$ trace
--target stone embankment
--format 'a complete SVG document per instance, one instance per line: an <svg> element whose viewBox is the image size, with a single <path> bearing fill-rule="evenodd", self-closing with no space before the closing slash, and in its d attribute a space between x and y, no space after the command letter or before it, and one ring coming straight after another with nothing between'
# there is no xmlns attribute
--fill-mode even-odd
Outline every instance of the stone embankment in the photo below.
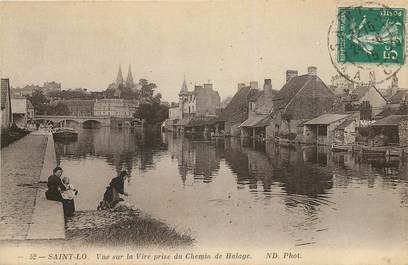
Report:
<svg viewBox="0 0 408 265"><path fill-rule="evenodd" d="M0 240L51 239L61 239L65 238L65 226L62 207L62 203L46 200L45 195L46 185L40 183L46 176L51 174L52 168L56 166L56 159L53 138L50 133L42 132L35 132L15 142L1 150L1 199Z"/></svg>

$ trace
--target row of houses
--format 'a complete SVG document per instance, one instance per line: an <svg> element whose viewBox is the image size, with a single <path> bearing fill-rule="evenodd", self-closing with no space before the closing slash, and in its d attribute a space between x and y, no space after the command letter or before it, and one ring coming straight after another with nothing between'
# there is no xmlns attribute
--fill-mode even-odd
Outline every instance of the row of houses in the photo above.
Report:
<svg viewBox="0 0 408 265"><path fill-rule="evenodd" d="M358 137L358 128L370 126L374 128L381 127L379 122L374 124L375 120L383 117L384 109L391 107L398 108L403 101L408 98L405 90L397 90L386 99L372 82L366 85L349 87L342 93L335 93L332 87L328 87L318 76L316 67L309 66L306 74L298 75L298 71L289 69L286 73L286 81L280 90L273 90L271 79L265 79L262 90L258 88L257 82L251 82L248 86L242 83L238 84L237 91L227 106L214 116L202 115L186 115L180 119L183 112L178 108L173 109L178 111L177 116L170 108L170 115L169 124L179 124L169 128L178 132L208 134L216 136L220 135L267 140L272 139L280 141L329 145L334 143L351 144L355 142ZM394 132L394 137L399 134ZM372 129L374 133L379 131Z"/></svg>
<svg viewBox="0 0 408 265"><path fill-rule="evenodd" d="M139 104L139 102L135 100L130 100L119 98L113 98L111 99L104 99L86 100L82 99L64 100L59 100L54 102L55 104L60 102L67 106L71 116L107 116L121 118L132 118Z"/></svg>

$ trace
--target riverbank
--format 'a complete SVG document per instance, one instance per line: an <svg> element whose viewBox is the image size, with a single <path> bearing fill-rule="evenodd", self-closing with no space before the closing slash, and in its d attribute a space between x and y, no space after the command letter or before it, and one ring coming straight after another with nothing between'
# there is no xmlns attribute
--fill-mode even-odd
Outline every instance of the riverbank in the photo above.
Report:
<svg viewBox="0 0 408 265"><path fill-rule="evenodd" d="M74 241L90 245L118 245L141 246L145 247L151 245L167 247L193 244L193 240L190 236L178 233L164 223L149 217L136 210L112 211L113 210L76 212L75 216L68 219L65 225L62 210L62 205L57 202L46 200L44 193L46 189L46 180L56 163L54 142L51 135L47 133L35 132L3 148L1 154L1 190L2 198L1 203L0 236L1 244L22 244L37 245L35 244L69 245Z"/></svg>
<svg viewBox="0 0 408 265"><path fill-rule="evenodd" d="M146 247L153 246L170 248L184 246L191 246L194 242L190 235L177 233L174 229L163 223L144 214L138 210L121 210L81 211L76 212L74 217L68 219L66 226L66 241L73 242L89 246L117 246Z"/></svg>
<svg viewBox="0 0 408 265"><path fill-rule="evenodd" d="M1 149L1 196L0 207L1 211L0 230L0 239L23 240L27 238L30 225L32 220L40 177L47 143L47 135L33 135L31 134Z"/></svg>

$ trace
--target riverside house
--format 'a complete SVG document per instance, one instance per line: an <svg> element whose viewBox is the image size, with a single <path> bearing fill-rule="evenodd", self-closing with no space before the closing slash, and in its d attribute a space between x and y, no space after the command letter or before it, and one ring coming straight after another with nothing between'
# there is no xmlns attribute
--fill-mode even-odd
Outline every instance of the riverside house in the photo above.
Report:
<svg viewBox="0 0 408 265"><path fill-rule="evenodd" d="M195 85L193 91L189 91L185 80L184 79L181 89L179 93L179 111L174 113L178 116L173 117L174 119L169 118L166 122L166 127L178 133L185 133L186 125L190 124L190 129L194 128L194 124L190 123L197 119L200 120L200 126L198 127L205 127L205 124L202 124L201 121L209 119L208 117L212 118L216 117L217 109L220 105L220 97L217 91L213 89L213 84Z"/></svg>
<svg viewBox="0 0 408 265"><path fill-rule="evenodd" d="M286 76L287 81L281 89L276 94L274 98L273 111L270 130L267 129L266 138L275 138L302 141L303 133L303 128L302 123L326 113L341 113L343 110L340 100L336 96L317 75L317 67L309 66L307 74L298 76L296 71L287 70Z"/></svg>
<svg viewBox="0 0 408 265"><path fill-rule="evenodd" d="M266 134L266 129L270 124L271 114L273 111L273 98L276 93L272 88L271 79L265 79L263 90L256 96L258 97L254 97L249 101L248 112L248 118L239 126L241 129L241 137L248 137L264 139Z"/></svg>
<svg viewBox="0 0 408 265"><path fill-rule="evenodd" d="M248 118L249 106L249 102L253 102L258 96L260 92L257 88L257 83L252 81L250 86L246 86L242 83L238 84L238 90L224 110L222 112L220 116L220 120L224 123L225 136L230 136L239 137L241 134L241 129L239 126Z"/></svg>
<svg viewBox="0 0 408 265"><path fill-rule="evenodd" d="M408 146L408 115L391 115L379 120L378 120L370 126L370 145L375 146L395 145L404 146Z"/></svg>
<svg viewBox="0 0 408 265"><path fill-rule="evenodd" d="M303 124L304 128L303 139L305 143L314 144L325 145L329 145L336 142L335 139L335 130L348 119L350 118L351 114L323 114L313 119L308 121Z"/></svg>
<svg viewBox="0 0 408 265"><path fill-rule="evenodd" d="M365 86L358 86L348 95L344 97L343 101L348 107L346 105L346 111L353 110L358 110L361 105L365 102L367 102L370 104L372 111L372 118L378 114L383 110L387 103L387 101L379 91L374 85L370 84Z"/></svg>
<svg viewBox="0 0 408 265"><path fill-rule="evenodd" d="M25 97L13 97L11 98L11 102L13 117L13 122L18 126L23 128L28 126L27 125L28 121L32 120L34 117L34 108L30 101Z"/></svg>
<svg viewBox="0 0 408 265"><path fill-rule="evenodd" d="M10 88L9 79L1 79L1 128L2 130L6 130L10 127L13 122L13 118L11 104Z"/></svg>

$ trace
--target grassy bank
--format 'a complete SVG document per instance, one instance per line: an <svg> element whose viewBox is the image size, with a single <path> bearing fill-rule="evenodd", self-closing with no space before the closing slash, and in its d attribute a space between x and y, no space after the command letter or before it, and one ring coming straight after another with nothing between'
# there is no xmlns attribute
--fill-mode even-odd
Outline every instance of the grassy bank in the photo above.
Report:
<svg viewBox="0 0 408 265"><path fill-rule="evenodd" d="M1 148L5 147L16 141L29 134L29 131L24 129L21 129L16 126L14 126L10 128L11 129L1 131Z"/></svg>
<svg viewBox="0 0 408 265"><path fill-rule="evenodd" d="M139 246L144 247L149 246L174 247L192 245L194 241L189 235L179 233L165 224L147 216L142 216L140 212L135 210L116 211L106 210L100 211L82 211L76 212L75 216L68 220L66 231L66 239L69 241L77 241L81 244L97 246Z"/></svg>

